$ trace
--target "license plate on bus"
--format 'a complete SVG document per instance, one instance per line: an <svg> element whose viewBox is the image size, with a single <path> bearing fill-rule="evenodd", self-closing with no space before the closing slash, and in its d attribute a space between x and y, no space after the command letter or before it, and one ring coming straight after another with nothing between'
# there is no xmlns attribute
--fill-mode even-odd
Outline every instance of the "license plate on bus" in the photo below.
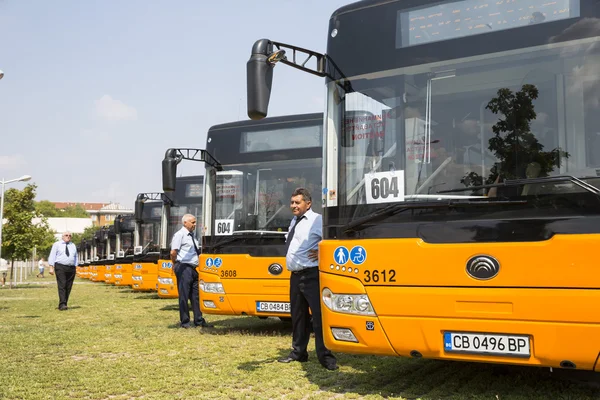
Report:
<svg viewBox="0 0 600 400"><path fill-rule="evenodd" d="M443 336L444 342L444 350L447 352L459 352L475 354L497 355L523 357L530 357L530 341L528 336L520 335L513 335L478 333L470 333L444 332Z"/></svg>
<svg viewBox="0 0 600 400"><path fill-rule="evenodd" d="M256 312L267 312L286 313L290 313L290 302L256 302Z"/></svg>

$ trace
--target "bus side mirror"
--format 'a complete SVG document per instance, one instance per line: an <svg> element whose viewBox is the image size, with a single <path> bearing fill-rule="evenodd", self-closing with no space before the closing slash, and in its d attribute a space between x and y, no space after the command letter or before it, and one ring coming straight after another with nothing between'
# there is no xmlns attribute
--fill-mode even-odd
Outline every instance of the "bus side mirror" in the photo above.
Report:
<svg viewBox="0 0 600 400"><path fill-rule="evenodd" d="M162 170L163 192L170 192L175 191L176 185L176 180L177 164L181 161L181 157L178 157L176 149L168 149L162 162Z"/></svg>
<svg viewBox="0 0 600 400"><path fill-rule="evenodd" d="M121 215L118 215L114 222L114 230L115 234L119 234L122 232L121 227Z"/></svg>
<svg viewBox="0 0 600 400"><path fill-rule="evenodd" d="M146 197L142 194L138 194L138 195L135 202L134 217L137 222L141 222L143 221L143 217L144 203L146 199Z"/></svg>
<svg viewBox="0 0 600 400"><path fill-rule="evenodd" d="M247 63L247 112L250 119L255 120L259 120L265 118L268 112L268 108L271 92L273 76L273 70L276 62L283 58L285 54L281 49L273 54L273 44L267 39L262 39L255 42L250 59Z"/></svg>

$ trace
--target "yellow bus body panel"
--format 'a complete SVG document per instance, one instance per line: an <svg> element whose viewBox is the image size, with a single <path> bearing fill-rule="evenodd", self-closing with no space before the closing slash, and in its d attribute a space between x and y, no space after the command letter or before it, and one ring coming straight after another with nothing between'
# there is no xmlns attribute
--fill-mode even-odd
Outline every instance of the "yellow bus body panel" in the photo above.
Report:
<svg viewBox="0 0 600 400"><path fill-rule="evenodd" d="M177 281L173 268L171 260L159 259L158 262L158 278L169 278L173 281L171 284L164 284L159 281L157 284L157 290L159 298L178 298L178 294Z"/></svg>
<svg viewBox="0 0 600 400"><path fill-rule="evenodd" d="M115 274L117 275L115 278L115 286L132 286L132 263L119 263L118 261L115 265Z"/></svg>
<svg viewBox="0 0 600 400"><path fill-rule="evenodd" d="M444 244L428 244L419 239L396 239L324 241L320 244L320 289L328 288L335 294L367 294L377 315L369 316L334 312L322 303L323 324L325 343L333 351L351 353L408 356L414 351L426 358L558 367L562 361L571 361L578 369L599 370L600 336L600 266L591 251L600 245L600 235L555 235L552 239L540 242ZM520 357L448 352L444 349L443 332L491 333L529 336L530 357ZM475 255L489 255L497 259L500 265L499 275L489 280L477 280L466 272L467 261ZM336 264L333 255L339 245L349 249L363 245L368 256L360 266L350 262L345 265ZM331 327L351 329L359 343L335 340ZM372 280L377 269L378 283ZM395 282L389 282L392 269ZM385 269L387 282L382 281Z"/></svg>
<svg viewBox="0 0 600 400"><path fill-rule="evenodd" d="M290 312L257 312L257 302L282 302L289 303L289 285L290 273L285 267L285 257L254 257L244 254L220 254L216 255L202 254L200 258L199 279L208 282L221 282L226 294L200 292L200 304L202 313L224 315L248 315L266 317L277 317L290 318ZM219 267L209 267L206 262L208 258L221 258L223 264ZM283 271L277 275L272 275L268 269L271 264L279 264ZM217 308L207 308L204 304L205 299L213 302Z"/></svg>
<svg viewBox="0 0 600 400"><path fill-rule="evenodd" d="M113 284L114 282L113 277L113 273L114 265L105 265L105 271L104 278L105 283L109 284Z"/></svg>
<svg viewBox="0 0 600 400"><path fill-rule="evenodd" d="M96 270L94 275L93 276L92 281L97 282L104 282L105 278L106 268L105 270L105 265L96 265Z"/></svg>
<svg viewBox="0 0 600 400"><path fill-rule="evenodd" d="M158 264L154 262L133 262L134 268L132 275L132 289L135 291L157 291L158 275ZM134 277L141 277L141 280L135 280Z"/></svg>

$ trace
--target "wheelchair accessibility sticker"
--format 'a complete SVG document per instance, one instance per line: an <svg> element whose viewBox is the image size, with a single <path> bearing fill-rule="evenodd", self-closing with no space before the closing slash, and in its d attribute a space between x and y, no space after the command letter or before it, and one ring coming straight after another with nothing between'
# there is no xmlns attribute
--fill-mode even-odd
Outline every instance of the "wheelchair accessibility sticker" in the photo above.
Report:
<svg viewBox="0 0 600 400"><path fill-rule="evenodd" d="M354 246L350 252L350 261L356 265L361 265L366 260L367 254L365 249L361 246Z"/></svg>
<svg viewBox="0 0 600 400"><path fill-rule="evenodd" d="M218 268L222 266L222 259L217 257L217 258L214 259L214 265L217 269Z"/></svg>
<svg viewBox="0 0 600 400"><path fill-rule="evenodd" d="M172 263L170 262L163 262L162 264L162 268L165 269L171 269L172 267Z"/></svg>
<svg viewBox="0 0 600 400"><path fill-rule="evenodd" d="M209 258L206 259L205 265L208 267L212 267L213 265L213 259L209 257Z"/></svg>
<svg viewBox="0 0 600 400"><path fill-rule="evenodd" d="M337 264L342 265L346 264L350 262L356 265L360 265L364 263L367 257L367 253L365 248L361 246L354 246L350 252L345 246L340 246L335 249L334 254L334 258Z"/></svg>

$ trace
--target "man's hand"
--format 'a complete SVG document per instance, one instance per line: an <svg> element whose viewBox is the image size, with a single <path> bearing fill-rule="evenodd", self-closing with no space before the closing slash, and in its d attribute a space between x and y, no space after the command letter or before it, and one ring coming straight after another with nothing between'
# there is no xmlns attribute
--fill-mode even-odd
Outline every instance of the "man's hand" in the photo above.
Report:
<svg viewBox="0 0 600 400"><path fill-rule="evenodd" d="M312 261L318 261L318 249L308 250L308 258Z"/></svg>

